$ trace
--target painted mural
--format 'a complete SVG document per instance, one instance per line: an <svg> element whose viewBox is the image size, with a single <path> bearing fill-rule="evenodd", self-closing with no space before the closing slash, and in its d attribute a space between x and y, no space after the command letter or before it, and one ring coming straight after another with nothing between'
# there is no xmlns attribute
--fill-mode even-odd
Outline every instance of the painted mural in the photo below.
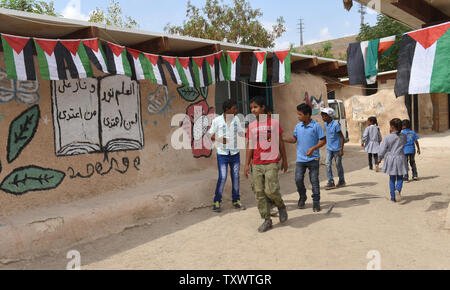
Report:
<svg viewBox="0 0 450 290"><path fill-rule="evenodd" d="M109 76L104 78L61 81L53 81L51 90L52 94L53 117L55 136L55 148L57 156L68 156L92 153L137 150L143 149L144 141L140 103L140 92L139 83L123 76Z"/></svg>
<svg viewBox="0 0 450 290"><path fill-rule="evenodd" d="M171 102L177 97L173 96L169 96L169 92L167 86L158 85L157 89L152 93L148 95L146 99L148 103L147 107L147 111L149 115L162 115L165 117L172 112L172 107Z"/></svg>
<svg viewBox="0 0 450 290"><path fill-rule="evenodd" d="M6 71L0 67L0 103L7 103L13 100L17 102L22 103L28 105L33 105L38 103L40 99L39 90L40 85L38 81L23 81L11 79L8 79Z"/></svg>
<svg viewBox="0 0 450 290"><path fill-rule="evenodd" d="M14 169L0 184L0 189L7 193L15 195L21 195L33 191L40 191L53 189L59 186L65 178L65 173L57 170L45 168L33 165L26 166ZM36 133L40 119L40 110L38 105L35 105L23 112L12 121L9 128L9 134L7 146L7 159L8 163L13 163L21 154L25 150L27 146L33 139Z"/></svg>
<svg viewBox="0 0 450 290"><path fill-rule="evenodd" d="M323 101L322 93L319 98L316 98L315 96L311 95L310 97L308 92L305 92L304 97L304 102L308 104L312 109L312 113L313 115L317 115L320 113L320 109L324 107L325 107L325 103Z"/></svg>

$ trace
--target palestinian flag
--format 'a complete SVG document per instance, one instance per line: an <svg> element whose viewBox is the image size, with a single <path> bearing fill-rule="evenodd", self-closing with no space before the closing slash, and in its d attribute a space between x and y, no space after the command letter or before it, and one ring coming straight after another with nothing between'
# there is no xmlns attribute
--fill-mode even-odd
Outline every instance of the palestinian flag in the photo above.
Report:
<svg viewBox="0 0 450 290"><path fill-rule="evenodd" d="M89 59L94 66L100 71L105 72L103 73L108 73L108 71L106 63L106 56L97 38L93 38L95 39L88 39L80 40L83 44Z"/></svg>
<svg viewBox="0 0 450 290"><path fill-rule="evenodd" d="M57 40L44 39L34 38L40 71L41 78L48 80L67 80L67 77L64 59L65 49L63 45Z"/></svg>
<svg viewBox="0 0 450 290"><path fill-rule="evenodd" d="M136 80L141 80L145 79L145 72L143 71L148 71L149 69L148 58L147 60L141 51L128 48L127 47L128 55L128 60L130 64L131 70L131 79Z"/></svg>
<svg viewBox="0 0 450 290"><path fill-rule="evenodd" d="M210 55L206 56L205 55L205 60L203 64L204 77L205 85L209 85L217 83L216 82L216 77L215 58L215 54Z"/></svg>
<svg viewBox="0 0 450 290"><path fill-rule="evenodd" d="M130 64L128 58L127 54L127 50L124 46L120 46L109 42L107 42L105 47L106 49L106 56L107 60L108 72L111 74L125 75L131 77L132 77L132 72Z"/></svg>
<svg viewBox="0 0 450 290"><path fill-rule="evenodd" d="M145 58L142 63L143 65L144 74L145 78L150 80L154 83L161 85L167 86L167 82L163 70L161 57L158 55L151 54L145 53L141 53L143 54Z"/></svg>
<svg viewBox="0 0 450 290"><path fill-rule="evenodd" d="M34 67L33 48L32 39L27 37L21 37L4 34L1 34L2 41L4 53L4 56L7 74L7 78L11 79L26 80L36 80L35 65Z"/></svg>
<svg viewBox="0 0 450 290"><path fill-rule="evenodd" d="M275 51L273 57L273 65L272 82L275 83L287 83L291 82L291 54L290 50L286 50L282 51Z"/></svg>
<svg viewBox="0 0 450 290"><path fill-rule="evenodd" d="M205 60L204 56L200 57L192 57L192 60L191 65L193 73L194 85L197 88L204 87L208 85L205 81L204 70L203 64Z"/></svg>
<svg viewBox="0 0 450 290"><path fill-rule="evenodd" d="M404 35L401 43L395 92L396 96L401 96L409 94L440 93L450 93L450 22L408 33Z"/></svg>
<svg viewBox="0 0 450 290"><path fill-rule="evenodd" d="M60 40L59 43L61 44L62 52L64 58L67 64L67 68L69 71L73 79L78 79L90 77L93 77L93 72L91 67L89 58L85 49L85 47L80 40Z"/></svg>
<svg viewBox="0 0 450 290"><path fill-rule="evenodd" d="M194 87L193 82L190 70L189 69L189 58L181 58L166 56L162 56L162 59L165 64L174 83L188 87Z"/></svg>
<svg viewBox="0 0 450 290"><path fill-rule="evenodd" d="M265 52L264 52L257 51L253 52L253 58L251 71L250 82L258 82L265 83L267 80L267 61L266 63L267 53Z"/></svg>
<svg viewBox="0 0 450 290"><path fill-rule="evenodd" d="M385 38L361 42L362 43L351 43L347 51L348 58L347 63L348 72L350 81L350 85L367 84L375 84L378 73L379 54L384 55L390 52L395 42L395 36Z"/></svg>
<svg viewBox="0 0 450 290"><path fill-rule="evenodd" d="M228 53L227 64L227 77L228 75L230 81L239 81L240 79L240 66L241 58L240 56L241 52L233 52L229 51Z"/></svg>
<svg viewBox="0 0 450 290"><path fill-rule="evenodd" d="M215 54L216 80L218 82L224 81L229 79L226 74L227 70L226 54L222 51Z"/></svg>

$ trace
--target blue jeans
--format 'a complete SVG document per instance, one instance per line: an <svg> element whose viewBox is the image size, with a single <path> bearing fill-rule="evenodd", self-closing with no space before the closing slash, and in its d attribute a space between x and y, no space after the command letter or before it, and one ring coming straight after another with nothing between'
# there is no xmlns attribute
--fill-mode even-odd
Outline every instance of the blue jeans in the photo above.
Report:
<svg viewBox="0 0 450 290"><path fill-rule="evenodd" d="M306 188L304 184L304 179L307 169L309 169L309 173L310 181L312 185L312 192L313 192L312 196L313 202L320 202L320 196L319 173L319 160L315 160L308 162L297 162L296 165L295 180L298 192L300 196L300 199L307 200L306 192Z"/></svg>
<svg viewBox="0 0 450 290"><path fill-rule="evenodd" d="M394 199L395 199L395 192L397 189L400 193L402 191L403 181L403 176L397 176L393 175L391 176L390 177L390 190L391 198Z"/></svg>
<svg viewBox="0 0 450 290"><path fill-rule="evenodd" d="M332 162L335 158L336 166L339 178L339 182L345 182L344 174L344 170L342 164L342 157L340 156L338 151L327 151L327 157L326 161L327 173L329 183L334 183L334 179L332 169Z"/></svg>
<svg viewBox="0 0 450 290"><path fill-rule="evenodd" d="M232 183L232 201L236 202L240 200L239 188L240 178L240 154L232 155L218 155L217 156L219 176L218 181L216 188L214 202L222 202L222 195L225 185L227 179L228 169L228 165L230 166L230 170Z"/></svg>

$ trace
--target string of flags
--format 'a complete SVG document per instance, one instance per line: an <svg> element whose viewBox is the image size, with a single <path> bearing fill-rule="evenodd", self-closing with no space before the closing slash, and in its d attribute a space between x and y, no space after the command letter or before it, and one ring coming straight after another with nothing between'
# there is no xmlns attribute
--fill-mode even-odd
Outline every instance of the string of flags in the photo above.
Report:
<svg viewBox="0 0 450 290"><path fill-rule="evenodd" d="M402 37L400 44L395 91L396 97L410 94L443 93L450 94L450 22L445 23L406 33ZM388 54L392 49L397 36L391 36L385 38L350 44L347 51L347 66L350 85L366 85L375 84L378 72L378 60L379 56Z"/></svg>
<svg viewBox="0 0 450 290"><path fill-rule="evenodd" d="M70 40L60 40L16 36L1 33L1 41L3 46L7 77L11 79L24 80L37 80L32 48L36 48L40 77L47 80L67 80L69 76L73 79L88 78L94 76L92 65L101 72L110 74L125 75L135 80L149 80L153 83L167 86L167 80L163 68L165 66L172 81L177 84L192 87L205 87L221 81L239 81L241 77L241 57L243 52L237 51L219 52L205 56L191 57L181 57L165 56L147 53L109 42L106 42L103 47L99 38ZM273 52L272 83L289 83L291 79L291 54L289 50ZM266 83L268 79L267 52L255 51L253 53L250 81Z"/></svg>

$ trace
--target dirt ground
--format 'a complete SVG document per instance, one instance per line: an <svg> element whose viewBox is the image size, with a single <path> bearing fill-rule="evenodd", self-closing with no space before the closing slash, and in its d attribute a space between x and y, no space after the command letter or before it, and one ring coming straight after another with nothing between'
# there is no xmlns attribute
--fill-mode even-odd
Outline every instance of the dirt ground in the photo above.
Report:
<svg viewBox="0 0 450 290"><path fill-rule="evenodd" d="M241 196L248 208L245 212L232 209L229 192L224 193L224 210L219 214L213 213L210 207L199 209L155 222L146 226L131 228L120 234L62 251L55 250L54 255L27 262L6 265L5 269L65 269L69 261L66 257L68 250L78 250L81 255L81 269L222 269L226 270L243 269L255 270L264 269L366 269L368 264L373 262L373 257L368 256L369 251L378 251L381 269L450 269L450 230L444 228L450 199L450 181L448 174L450 155L450 133L427 137L420 140L424 152L417 159L420 181L404 184L403 204L394 204L384 199L388 194L388 175L371 171L367 167L367 156L358 145L346 145L344 160L347 187L331 191L322 190L322 213L313 213L310 196L305 210L297 209L298 196L294 183L294 163L287 173L280 176L283 198L288 207L289 219L284 225L279 225L278 218L274 218L274 229L262 234L256 231L261 222L248 181L243 179L241 185ZM321 187L326 185L326 167L321 166ZM196 189L189 189L194 195ZM308 195L312 195L309 186Z"/></svg>

